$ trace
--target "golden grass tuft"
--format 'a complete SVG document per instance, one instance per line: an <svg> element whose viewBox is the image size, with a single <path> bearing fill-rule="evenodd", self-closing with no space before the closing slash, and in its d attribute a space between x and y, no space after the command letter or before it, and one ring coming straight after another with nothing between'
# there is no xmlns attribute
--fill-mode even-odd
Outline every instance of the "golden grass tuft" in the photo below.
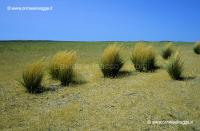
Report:
<svg viewBox="0 0 200 131"><path fill-rule="evenodd" d="M156 56L154 48L151 46L146 45L142 43L138 43L140 44L136 44L132 51L131 56L131 60L134 65L135 69L141 72L143 72L154 71L156 68Z"/></svg>
<svg viewBox="0 0 200 131"><path fill-rule="evenodd" d="M196 54L200 54L200 42L197 42L194 47L193 49Z"/></svg>
<svg viewBox="0 0 200 131"><path fill-rule="evenodd" d="M168 43L168 45L167 43L162 51L162 54L161 54L164 59L168 59L169 58L173 55L174 51L172 43Z"/></svg>
<svg viewBox="0 0 200 131"><path fill-rule="evenodd" d="M26 88L28 92L33 93L38 93L42 91L43 89L41 85L43 77L43 73L44 65L42 60L38 60L40 61L37 61L33 63L28 65L24 71L22 77L23 81L21 82L24 87Z"/></svg>
<svg viewBox="0 0 200 131"><path fill-rule="evenodd" d="M77 59L77 56L75 51L71 51L67 52L60 52L58 53L54 56L50 65L50 74L53 79L60 80L61 84L61 85L65 86L70 84L69 83L73 81L74 76L74 72L73 68Z"/></svg>
<svg viewBox="0 0 200 131"><path fill-rule="evenodd" d="M105 78L106 77L113 77L117 76L118 73L121 68L122 68L123 64L124 64L122 59L120 55L121 48L122 47L116 44L112 44L114 45L110 45L106 48L105 48L102 56L101 61L100 67L102 72Z"/></svg>
<svg viewBox="0 0 200 131"><path fill-rule="evenodd" d="M172 79L179 80L183 79L182 78L183 66L183 62L180 56L179 52L176 52L172 57L169 62L167 66L167 71Z"/></svg>

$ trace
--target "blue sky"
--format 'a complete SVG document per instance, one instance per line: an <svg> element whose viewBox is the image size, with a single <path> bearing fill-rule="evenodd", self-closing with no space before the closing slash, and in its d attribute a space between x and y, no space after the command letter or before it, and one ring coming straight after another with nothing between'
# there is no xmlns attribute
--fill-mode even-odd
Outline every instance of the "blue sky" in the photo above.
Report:
<svg viewBox="0 0 200 131"><path fill-rule="evenodd" d="M0 0L0 40L56 40L79 41L93 41L116 40L120 41L145 40L156 41L163 40L186 41L200 41L200 0L39 0ZM39 11L8 11L6 6L52 6L54 10L45 12Z"/></svg>

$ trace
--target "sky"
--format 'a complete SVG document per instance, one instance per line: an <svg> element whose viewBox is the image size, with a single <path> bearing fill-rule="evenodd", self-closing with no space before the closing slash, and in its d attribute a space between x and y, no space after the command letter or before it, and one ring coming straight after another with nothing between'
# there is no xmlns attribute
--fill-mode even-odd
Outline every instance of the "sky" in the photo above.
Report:
<svg viewBox="0 0 200 131"><path fill-rule="evenodd" d="M134 41L138 40L155 41L167 40L176 41L200 41L200 0L0 0L0 40L53 40L76 41ZM8 10L14 7L48 7L52 9L48 11L34 10Z"/></svg>

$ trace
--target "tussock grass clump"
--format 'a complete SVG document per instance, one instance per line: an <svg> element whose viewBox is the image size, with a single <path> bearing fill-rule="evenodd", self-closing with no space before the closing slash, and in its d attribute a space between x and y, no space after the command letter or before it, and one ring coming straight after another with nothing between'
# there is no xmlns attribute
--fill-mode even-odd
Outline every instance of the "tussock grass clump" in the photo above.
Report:
<svg viewBox="0 0 200 131"><path fill-rule="evenodd" d="M120 55L121 46L114 44L113 45L109 45L106 49L104 49L103 55L102 55L100 67L102 72L105 78L106 77L113 77L117 76L118 73L121 68L122 68L123 64L124 64L122 59Z"/></svg>
<svg viewBox="0 0 200 131"><path fill-rule="evenodd" d="M166 59L170 58L173 54L174 52L172 43L168 43L170 44L165 45L164 50L163 48L162 54L161 54L164 59Z"/></svg>
<svg viewBox="0 0 200 131"><path fill-rule="evenodd" d="M172 79L179 80L183 79L182 78L183 66L183 62L181 58L179 53L177 51L172 57L169 62L167 66L167 71Z"/></svg>
<svg viewBox="0 0 200 131"><path fill-rule="evenodd" d="M71 51L67 52L60 52L58 53L54 56L50 65L50 74L53 79L58 80L60 81L63 86L69 85L69 83L73 81L74 77L74 72L73 68L75 64L77 57L76 52L74 51Z"/></svg>
<svg viewBox="0 0 200 131"><path fill-rule="evenodd" d="M134 65L135 69L138 71L143 72L154 71L156 68L156 56L155 51L152 46L149 46L142 43L138 44L136 44L132 51L131 56L131 60Z"/></svg>
<svg viewBox="0 0 200 131"><path fill-rule="evenodd" d="M196 54L200 54L200 42L197 42L194 47L193 49Z"/></svg>
<svg viewBox="0 0 200 131"><path fill-rule="evenodd" d="M41 85L43 77L43 71L44 65L42 61L38 61L36 62L31 64L27 66L27 67L24 71L22 77L23 81L21 82L23 86L27 89L28 92L33 93L38 93L42 91L43 89Z"/></svg>

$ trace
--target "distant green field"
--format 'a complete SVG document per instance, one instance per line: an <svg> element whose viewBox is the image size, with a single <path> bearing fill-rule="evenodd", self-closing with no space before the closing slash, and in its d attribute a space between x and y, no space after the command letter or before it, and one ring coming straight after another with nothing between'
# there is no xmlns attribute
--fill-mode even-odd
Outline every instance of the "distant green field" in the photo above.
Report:
<svg viewBox="0 0 200 131"><path fill-rule="evenodd" d="M184 75L186 79L183 81L178 81L172 80L165 69L167 60L163 60L160 55L164 42L147 42L156 48L157 54L157 63L161 68L152 73L142 73L135 71L130 59L131 48L134 47L135 42L115 42L123 46L122 56L126 62L122 70L130 72L114 79L108 78L104 78L99 68L99 63L103 50L108 44L108 42L67 42L33 41L9 41L7 42L0 42L0 130L145 130L149 131L160 130L200 130L200 56L195 54L193 50L194 43L184 43L178 42L174 44L177 50L179 50L184 61ZM46 70L43 85L47 88L56 89L35 95L27 93L24 87L19 84L23 71L27 64L44 57L47 66L53 55L59 51L64 50L76 50L78 57L77 66L78 64L77 72L81 75L79 76L87 82L81 84L71 85L68 87L62 87L58 81L51 80L48 74L48 70ZM193 123L188 125L179 125L168 124L164 125L152 124L146 124L149 121L174 120L184 121L183 120L193 121Z"/></svg>

